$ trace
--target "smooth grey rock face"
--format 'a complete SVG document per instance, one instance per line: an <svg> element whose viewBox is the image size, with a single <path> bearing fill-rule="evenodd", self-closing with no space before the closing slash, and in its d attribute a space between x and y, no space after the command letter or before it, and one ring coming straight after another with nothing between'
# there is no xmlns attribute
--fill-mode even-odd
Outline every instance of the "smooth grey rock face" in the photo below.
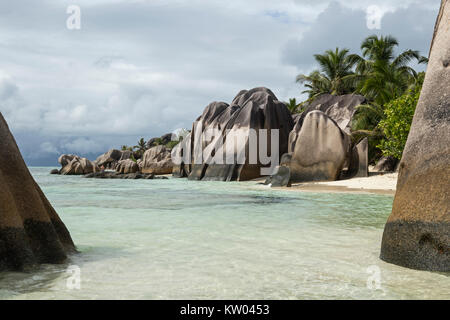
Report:
<svg viewBox="0 0 450 320"><path fill-rule="evenodd" d="M269 185L272 187L283 187L290 186L290 171L289 167L285 166L277 166L273 175L269 176L266 180L264 184Z"/></svg>
<svg viewBox="0 0 450 320"><path fill-rule="evenodd" d="M349 166L348 173L348 177L369 177L368 164L368 138L366 137L356 145L352 148L352 153Z"/></svg>
<svg viewBox="0 0 450 320"><path fill-rule="evenodd" d="M203 113L194 124L191 133L191 149L193 164L189 169L189 180L218 180L222 181L241 180L248 180L260 177L262 164L258 163L250 164L248 160L249 136L244 132L253 129L259 134L259 129L278 129L280 134L279 143L279 156L287 151L287 140L289 133L293 126L293 121L290 113L285 104L277 99L273 92L266 88L256 88L249 90L241 90L230 105L218 102L214 102L206 107ZM202 161L197 161L199 154L197 150L204 150L208 147L212 150L217 150L222 141L229 141L236 139L237 144L233 152L236 159L240 153L246 152L247 160L244 164L226 164L212 163L213 152L204 154ZM203 138L202 133L208 129L217 129L222 135L211 141ZM176 171L178 176L182 175L181 170L182 166L177 166ZM231 137L235 132L239 132L239 137ZM270 139L268 139L270 151Z"/></svg>
<svg viewBox="0 0 450 320"><path fill-rule="evenodd" d="M450 64L450 0L443 0L438 17L426 75L407 141L400 164L396 195L394 200L392 212L386 224L382 241L380 258L385 261L411 268L446 272L450 271Z"/></svg>
<svg viewBox="0 0 450 320"><path fill-rule="evenodd" d="M183 140L174 147L171 152L171 156L175 157L180 160L179 163L173 163L173 168L172 173L173 177L179 178L188 177L191 172L191 163L186 163L182 161L184 153L191 154L191 132L185 136Z"/></svg>
<svg viewBox="0 0 450 320"><path fill-rule="evenodd" d="M334 121L321 111L312 111L307 114L305 118L301 129L298 136L289 166L291 173L291 182L320 181L332 181L337 179L350 154L351 140L349 136L343 131L339 127L335 121Z"/></svg>
<svg viewBox="0 0 450 320"><path fill-rule="evenodd" d="M294 127L289 136L289 152L293 152L297 138L302 126L304 120L308 113L312 111L317 110L324 112L329 117L334 120L341 129L350 135L351 122L356 111L356 107L367 102L364 96L353 94L349 94L337 96L329 94L322 94L307 105L305 107L305 111L299 114L294 115L295 122Z"/></svg>

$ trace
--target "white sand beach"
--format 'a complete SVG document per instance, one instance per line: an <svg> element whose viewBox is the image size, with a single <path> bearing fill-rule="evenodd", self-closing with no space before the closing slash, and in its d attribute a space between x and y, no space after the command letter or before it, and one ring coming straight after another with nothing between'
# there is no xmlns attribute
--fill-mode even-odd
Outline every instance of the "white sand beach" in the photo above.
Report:
<svg viewBox="0 0 450 320"><path fill-rule="evenodd" d="M318 192L360 192L368 193L391 194L395 194L398 174L397 172L393 173L385 173L371 172L369 177L352 178L343 180L318 182L300 183L293 184L292 187L286 189Z"/></svg>

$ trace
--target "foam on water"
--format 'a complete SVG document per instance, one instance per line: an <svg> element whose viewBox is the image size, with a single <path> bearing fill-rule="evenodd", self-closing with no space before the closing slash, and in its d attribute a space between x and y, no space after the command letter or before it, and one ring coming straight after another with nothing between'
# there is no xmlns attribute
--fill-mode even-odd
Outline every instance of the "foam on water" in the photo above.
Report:
<svg viewBox="0 0 450 320"><path fill-rule="evenodd" d="M125 180L85 179L81 177L48 175L50 168L30 168L34 176L70 231L81 254L73 256L68 264L59 266L47 265L32 273L0 273L0 298L27 299L167 299L406 299L450 299L450 274L416 271L385 263L378 258L384 224L390 212L393 197L383 195L324 193L306 193L275 190L249 183L199 182L182 179L156 180ZM66 271L69 265L78 265L81 271L81 289L71 289L66 286L71 274ZM380 271L379 286L371 280Z"/></svg>

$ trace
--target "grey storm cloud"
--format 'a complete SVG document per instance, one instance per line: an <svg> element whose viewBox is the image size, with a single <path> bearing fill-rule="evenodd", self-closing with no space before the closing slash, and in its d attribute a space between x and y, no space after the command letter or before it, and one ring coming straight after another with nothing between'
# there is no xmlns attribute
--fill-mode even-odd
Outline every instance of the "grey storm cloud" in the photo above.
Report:
<svg viewBox="0 0 450 320"><path fill-rule="evenodd" d="M280 99L301 98L301 89L295 82L296 73L306 72L314 67L312 54L338 46L357 50L363 37L374 32L366 28L365 11L374 1L364 0L345 0L334 2L327 0L284 0L278 1L240 0L75 0L50 1L19 0L0 3L0 110L5 116L28 163L36 165L55 164L58 153L77 153L93 158L110 148L125 144L134 145L140 137L148 138L161 135L181 127L190 127L192 122L209 102L216 100L229 102L241 89L263 86L271 88ZM402 46L427 52L439 0L421 1L409 0L387 1L375 1L385 11L380 32L398 37ZM81 30L66 29L67 5L78 4L81 9Z"/></svg>
<svg viewBox="0 0 450 320"><path fill-rule="evenodd" d="M422 55L428 56L428 52L434 25L438 2L433 2L432 5L426 6L415 4L404 8L400 8L393 12L386 12L382 17L379 29L367 29L367 18L366 11L361 9L350 9L337 2L331 2L327 8L320 14L316 20L300 38L291 38L283 49L283 62L297 66L304 72L311 70L315 63L313 55L336 47L349 49L353 52L360 54L360 45L363 39L372 34L383 35L392 35L398 39L400 50L412 49L420 51Z"/></svg>

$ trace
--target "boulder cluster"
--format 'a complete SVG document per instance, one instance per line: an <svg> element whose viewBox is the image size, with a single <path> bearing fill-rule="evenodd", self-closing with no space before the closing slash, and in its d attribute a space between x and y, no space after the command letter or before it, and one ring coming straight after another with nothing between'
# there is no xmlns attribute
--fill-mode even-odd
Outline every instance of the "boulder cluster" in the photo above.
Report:
<svg viewBox="0 0 450 320"><path fill-rule="evenodd" d="M212 102L204 109L203 114L193 123L191 133L174 148L173 155L184 160L188 154L189 161L181 161L173 165L173 176L178 177L187 177L192 180L200 180L241 181L254 179L263 176L261 169L268 166L258 158L256 162L249 163L250 137L250 129L258 135L253 141L257 149L265 142L270 154L278 154L276 161L283 169L273 167L272 176L265 182L274 186L286 186L295 182L322 180L335 180L342 177L361 176L368 176L368 140L353 141L350 132L351 123L357 107L365 102L364 96L351 94L339 96L324 94L305 106L302 113L291 115L285 104L277 99L273 92L266 88L261 87L239 92L230 104L223 102ZM217 161L217 150L231 151L227 141L232 141L231 158L238 159L241 153L245 153L247 157L244 163L235 162ZM279 133L277 142L274 146L269 136L272 129L277 129ZM214 137L207 136L214 130L220 134Z"/></svg>
<svg viewBox="0 0 450 320"><path fill-rule="evenodd" d="M111 177L117 178L123 175L123 178L131 178L130 174L135 174L134 177L138 179L141 177L145 178L152 175L171 174L173 169L171 158L171 149L161 145L156 145L145 151L142 156L136 160L132 151L112 149L101 155L94 161L74 155L68 154L64 154L59 157L58 161L62 167L60 170L55 169L49 172L53 174L70 175L87 175L87 177L94 177L98 178ZM110 173L117 173L117 175L113 175ZM105 175L105 169L108 174Z"/></svg>
<svg viewBox="0 0 450 320"><path fill-rule="evenodd" d="M267 183L273 186L285 186L297 182L320 180L335 180L342 177L368 176L367 139L355 143L350 134L351 123L357 106L366 102L363 96L350 94L339 96L323 94L303 108L303 112L292 115L284 102L279 101L272 91L263 87L240 91L230 104L216 101L207 105L202 114L195 120L189 133L173 149L166 147L173 137L170 133L157 138L152 138L146 143L147 150L138 155L128 150L123 151L112 149L92 161L73 155L62 155L59 159L62 169L53 173L84 175L94 173L93 178L103 176L94 174L106 170L113 170L120 174L152 174L156 175L171 174L175 177L187 177L191 180L243 181L270 175L282 174L284 176L268 178ZM289 170L276 168L273 163L279 164ZM256 155L252 162L252 149ZM270 134L276 130L276 137ZM181 160L174 162L174 157Z"/></svg>

